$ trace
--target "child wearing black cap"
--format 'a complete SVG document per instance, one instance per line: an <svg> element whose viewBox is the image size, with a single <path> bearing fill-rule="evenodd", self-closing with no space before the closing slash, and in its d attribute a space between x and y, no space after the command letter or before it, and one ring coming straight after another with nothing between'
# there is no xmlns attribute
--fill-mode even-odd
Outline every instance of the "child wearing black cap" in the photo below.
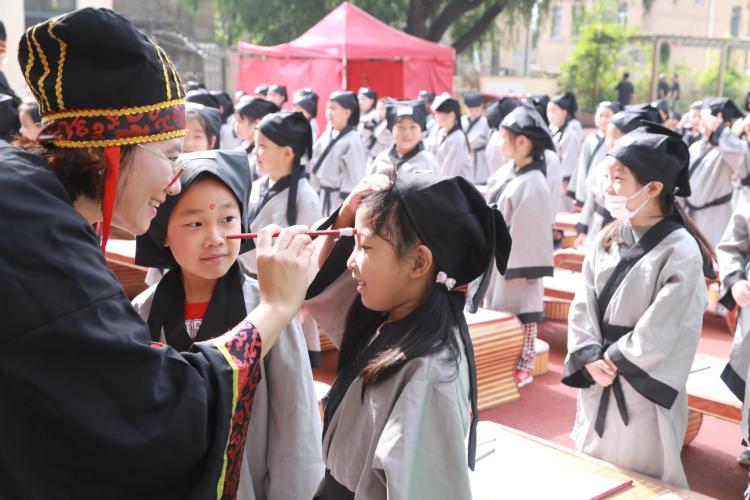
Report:
<svg viewBox="0 0 750 500"><path fill-rule="evenodd" d="M577 111L577 102L574 94L569 91L554 97L548 104L546 113L558 156L561 162L562 190L560 205L560 210L569 212L573 210L573 204L568 192L570 180L577 167L583 140L583 132L580 122L574 118Z"/></svg>
<svg viewBox="0 0 750 500"><path fill-rule="evenodd" d="M455 288L473 281L495 267L504 272L511 241L501 214L489 207L474 186L461 177L446 179L423 173L403 173L379 183L383 175L366 178L325 225L341 227L355 225L356 237L342 237L334 244L329 238L320 250L321 269L308 290L307 307L340 348L337 375L329 393L324 418L324 446L325 478L318 491L318 499L471 499L465 441L468 430L469 467L474 469L477 412L474 358L464 312L465 294ZM469 309L475 311L488 282L485 278L470 301Z"/></svg>
<svg viewBox="0 0 750 500"><path fill-rule="evenodd" d="M659 125L649 123L618 140L603 163L606 170L605 206L616 220L601 233L586 258L583 271L585 286L579 289L572 304L568 320L568 351L562 381L567 385L580 388L573 436L578 450L622 467L646 474L679 487L688 487L680 456L688 418L686 384L701 333L703 314L707 304L704 276L713 278L713 262L710 247L675 202L675 196L690 196L688 149L679 134Z"/></svg>
<svg viewBox="0 0 750 500"><path fill-rule="evenodd" d="M367 87L361 87L358 91L357 96L359 107L359 117L358 130L369 157L371 149L375 144L377 140L374 132L378 124L382 121L378 115L378 112L376 107L379 101L378 96L374 89Z"/></svg>
<svg viewBox="0 0 750 500"><path fill-rule="evenodd" d="M213 108L199 104L187 102L186 105L186 135L183 137L181 151L185 153L215 149L220 149L219 139L221 128L221 116L218 109Z"/></svg>
<svg viewBox="0 0 750 500"><path fill-rule="evenodd" d="M268 87L266 100L273 102L280 110L288 100L286 87L283 85L277 84L273 84Z"/></svg>
<svg viewBox="0 0 750 500"><path fill-rule="evenodd" d="M505 116L521 103L521 101L510 97L504 97L490 103L487 107L486 112L486 117L488 125L491 131L485 150L485 154L488 165L488 170L490 177L495 171L507 162L503 157L499 145L500 134L499 129L500 125Z"/></svg>
<svg viewBox="0 0 750 500"><path fill-rule="evenodd" d="M700 126L704 138L690 146L690 164L689 175L692 194L684 201L688 212L713 246L717 245L732 215L733 181L741 165L745 152L745 147L741 140L731 133L731 125L734 119L742 117L742 113L729 98L706 98L704 102L704 109Z"/></svg>
<svg viewBox="0 0 750 500"><path fill-rule="evenodd" d="M344 200L364 176L367 158L366 150L356 129L359 122L359 104L355 94L348 91L335 91L330 96L326 107L327 129L314 144L312 158L310 162L310 175L311 183L321 197L323 214L327 216Z"/></svg>
<svg viewBox="0 0 750 500"><path fill-rule="evenodd" d="M378 115L378 122L373 131L373 143L368 152L368 167L379 154L390 149L394 142L393 137L389 128L386 115L388 106L394 101L392 98L386 97L378 100L376 107L376 111Z"/></svg>
<svg viewBox="0 0 750 500"><path fill-rule="evenodd" d="M253 153L254 146L254 134L256 126L263 117L268 114L278 112L279 108L276 104L260 97L243 97L237 104L235 112L235 126L238 137L242 140L242 146L237 150L244 150L247 154L249 166L251 174L251 183L257 176L257 170Z"/></svg>
<svg viewBox="0 0 750 500"><path fill-rule="evenodd" d="M157 285L152 286L134 299L133 305L148 325L152 340L168 344L180 351L189 351L193 343L221 336L259 303L258 282L246 276L237 260L238 255L250 248L249 240L225 240L224 234L247 231L249 173L243 156L240 152L206 151L182 155L178 161L186 167L181 179L182 191L161 205L147 233L137 238L136 262L141 265L170 269ZM268 498L310 498L322 475L320 439L320 421L309 362L299 324L294 320L281 335L264 360L252 407L237 497L243 499Z"/></svg>
<svg viewBox="0 0 750 500"><path fill-rule="evenodd" d="M433 103L433 107L437 130L435 134L429 138L428 150L434 155L440 167L439 174L449 177L459 175L469 180L473 179L474 168L467 137L461 126L461 111L459 102L449 94L443 93L436 97Z"/></svg>
<svg viewBox="0 0 750 500"><path fill-rule="evenodd" d="M307 120L310 122L313 143L318 138L319 132L319 128L317 120L318 104L319 97L311 88L307 87L295 92L293 99L293 111L302 112Z"/></svg>
<svg viewBox="0 0 750 500"><path fill-rule="evenodd" d="M592 167L600 162L606 154L605 136L609 122L615 113L620 111L619 104L612 101L604 101L599 103L594 116L596 129L594 133L587 136L583 143L577 167L572 176L568 188L568 196L574 200L578 208L583 206L587 196L589 177Z"/></svg>
<svg viewBox="0 0 750 500"><path fill-rule="evenodd" d="M422 101L391 101L388 105L386 112L386 123L393 139L394 144L387 150L381 152L368 166L367 175L378 173L388 175L393 171L404 172L420 171L424 172L437 173L439 168L438 164L432 154L425 150L421 137L426 125L426 111Z"/></svg>
<svg viewBox="0 0 750 500"><path fill-rule="evenodd" d="M534 365L537 324L543 321L543 277L553 275L552 217L550 193L545 174L545 150L554 148L548 129L542 118L531 105L524 104L515 108L504 118L500 128L500 146L508 164L496 172L490 179L486 196L489 204L496 205L508 224L514 244L504 277L494 274L487 298L487 307L494 310L507 311L517 316L524 327L524 344L516 365L515 376L519 388L533 381L532 373Z"/></svg>
<svg viewBox="0 0 750 500"><path fill-rule="evenodd" d="M481 94L474 92L465 95L464 100L467 110L467 114L462 117L461 121L463 129L467 136L473 160L474 169L472 179L475 184L486 184L490 174L486 158L485 151L491 131L484 113L483 99Z"/></svg>

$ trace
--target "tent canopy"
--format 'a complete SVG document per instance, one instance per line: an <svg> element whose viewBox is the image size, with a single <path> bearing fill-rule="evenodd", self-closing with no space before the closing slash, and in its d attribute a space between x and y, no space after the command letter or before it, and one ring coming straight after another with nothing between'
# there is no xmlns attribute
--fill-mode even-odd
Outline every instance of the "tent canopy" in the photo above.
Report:
<svg viewBox="0 0 750 500"><path fill-rule="evenodd" d="M344 88L355 91L362 85L372 86L379 95L397 98L414 98L422 88L437 93L445 91L452 92L452 82L455 66L455 52L453 48L414 37L389 26L348 2L344 2L298 38L287 43L266 47L244 43L239 44L240 69L236 87L249 93L260 83L276 83L286 85L290 93L301 87L312 87L320 96L319 119L322 126L322 109L330 92Z"/></svg>

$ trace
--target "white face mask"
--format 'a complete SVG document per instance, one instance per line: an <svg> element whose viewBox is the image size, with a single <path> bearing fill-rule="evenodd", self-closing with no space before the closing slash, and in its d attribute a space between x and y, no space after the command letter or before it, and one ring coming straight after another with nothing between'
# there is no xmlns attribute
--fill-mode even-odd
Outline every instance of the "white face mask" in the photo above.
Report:
<svg viewBox="0 0 750 500"><path fill-rule="evenodd" d="M632 196L628 197L617 195L610 195L604 188L604 196L605 208L611 215L615 219L625 223L629 222L631 218L637 214L648 202L648 198L636 209L634 211L630 211L627 207L628 201L639 195L642 191L646 189L650 183L648 183L640 190Z"/></svg>

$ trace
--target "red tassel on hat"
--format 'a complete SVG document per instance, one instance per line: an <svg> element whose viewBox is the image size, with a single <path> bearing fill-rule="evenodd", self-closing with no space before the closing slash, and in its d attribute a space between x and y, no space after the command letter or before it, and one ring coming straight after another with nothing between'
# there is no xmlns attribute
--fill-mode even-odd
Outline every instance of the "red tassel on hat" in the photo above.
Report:
<svg viewBox="0 0 750 500"><path fill-rule="evenodd" d="M103 209L102 236L101 245L102 253L105 254L106 246L108 240L113 212L120 171L121 153L120 146L109 146L104 148L104 156L108 166L106 175L102 211Z"/></svg>

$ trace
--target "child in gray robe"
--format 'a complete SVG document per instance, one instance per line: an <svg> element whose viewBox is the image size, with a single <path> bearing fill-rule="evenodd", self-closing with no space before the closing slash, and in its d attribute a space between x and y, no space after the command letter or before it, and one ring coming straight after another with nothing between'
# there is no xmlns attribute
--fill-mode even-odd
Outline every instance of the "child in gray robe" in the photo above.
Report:
<svg viewBox="0 0 750 500"><path fill-rule="evenodd" d="M341 237L335 244L329 238L320 249L321 269L308 290L307 307L340 347L337 375L327 398L324 420L323 450L326 473L316 498L320 500L365 498L369 500L450 500L471 498L465 439L468 430L468 466L474 468L476 442L476 379L472 346L464 316L465 294L454 287L470 283L492 266L504 271L511 240L499 212L488 207L478 190L462 177L443 179L427 173L403 173L374 188L367 178L324 226L345 227L354 224L357 238ZM486 283L470 301L470 310L476 310Z"/></svg>
<svg viewBox="0 0 750 500"><path fill-rule="evenodd" d="M546 177L545 150L555 148L549 132L542 118L531 105L524 104L512 110L503 120L500 127L502 153L509 161L490 178L486 195L488 203L496 206L507 222L514 242L507 269L503 278L494 273L486 299L486 306L491 310L511 312L518 317L524 328L524 342L515 370L516 384L521 387L533 381L532 373L535 359L535 343L538 323L543 322L543 277L553 275L552 216L550 206L551 198Z"/></svg>
<svg viewBox="0 0 750 500"><path fill-rule="evenodd" d="M236 259L238 253L249 249L248 240L225 240L215 235L247 230L249 175L242 152L207 151L183 155L179 160L187 166L181 178L182 189L179 195L170 197L160 207L147 233L136 239L136 262L143 265L170 269L161 280L134 299L133 306L148 325L153 340L166 343L180 351L188 351L194 342L204 341L222 335L261 301L257 281L246 275ZM323 475L320 440L320 416L304 339L298 322L294 320L281 335L262 363L261 374L253 402L237 496L239 500L310 498Z"/></svg>
<svg viewBox="0 0 750 500"><path fill-rule="evenodd" d="M443 93L435 98L433 105L438 130L435 136L430 139L429 151L434 155L440 167L440 174L449 177L459 175L469 180L473 180L473 161L470 153L469 142L461 126L461 114L459 102L449 94Z"/></svg>
<svg viewBox="0 0 750 500"><path fill-rule="evenodd" d="M617 141L605 160L606 177L605 205L616 221L601 232L596 244L586 255L583 272L584 284L577 292L568 317L568 354L565 361L562 381L567 385L580 388L572 437L578 450L621 467L639 472L683 488L688 486L680 456L687 424L687 380L700 337L703 315L707 302L704 275L713 277L713 261L709 245L675 203L674 197L690 195L688 177L689 155L687 146L679 134L659 125L647 124Z"/></svg>
<svg viewBox="0 0 750 500"><path fill-rule="evenodd" d="M583 142L583 132L580 122L574 118L578 108L575 96L568 91L553 98L547 105L547 114L553 139L556 146L556 151L561 163L562 188L561 193L560 210L567 212L573 211L572 201L568 194L570 180L577 168L580 155L581 146Z"/></svg>
<svg viewBox="0 0 750 500"><path fill-rule="evenodd" d="M467 108L467 114L461 118L462 127L466 134L468 139L474 167L472 179L474 183L478 185L486 183L490 174L485 152L489 137L491 131L484 113L483 100L482 95L478 93L469 93L464 96L464 103Z"/></svg>

